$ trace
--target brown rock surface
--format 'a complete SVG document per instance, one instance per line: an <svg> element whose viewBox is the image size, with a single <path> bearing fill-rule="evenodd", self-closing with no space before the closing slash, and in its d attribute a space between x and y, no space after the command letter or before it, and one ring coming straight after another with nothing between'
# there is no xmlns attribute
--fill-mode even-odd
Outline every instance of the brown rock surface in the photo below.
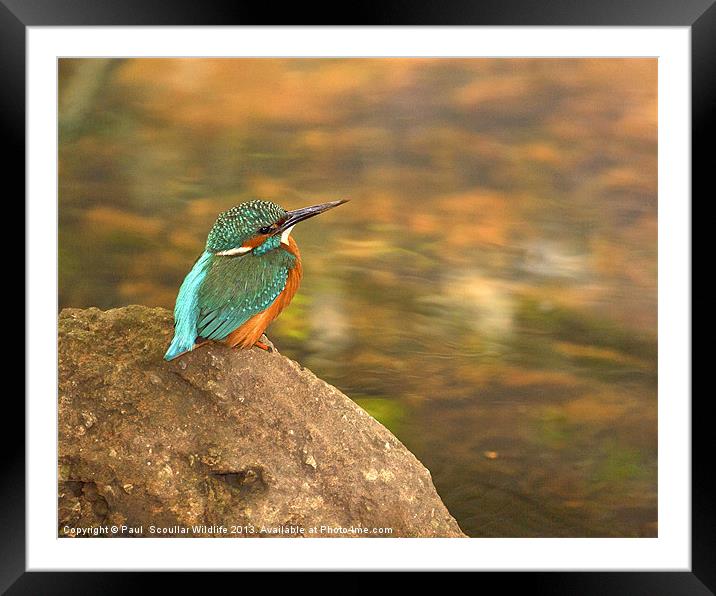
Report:
<svg viewBox="0 0 716 596"><path fill-rule="evenodd" d="M140 535L147 536L248 535L265 535L261 529L285 534L300 527L309 535L326 536L326 531L309 534L311 527L392 528L391 536L457 537L464 536L435 491L429 472L391 433L346 396L285 356L256 349L237 351L217 345L206 346L168 363L162 359L172 333L172 314L165 309L131 306L110 311L66 309L59 316L59 536L69 535L67 528L120 528L116 536Z"/></svg>

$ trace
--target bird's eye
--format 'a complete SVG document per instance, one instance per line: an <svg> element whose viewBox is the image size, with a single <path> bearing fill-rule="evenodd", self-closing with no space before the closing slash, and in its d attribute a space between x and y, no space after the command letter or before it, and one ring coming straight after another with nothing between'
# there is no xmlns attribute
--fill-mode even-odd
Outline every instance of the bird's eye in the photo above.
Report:
<svg viewBox="0 0 716 596"><path fill-rule="evenodd" d="M267 234L271 232L272 228L272 226L266 226L262 227L258 230L260 234Z"/></svg>

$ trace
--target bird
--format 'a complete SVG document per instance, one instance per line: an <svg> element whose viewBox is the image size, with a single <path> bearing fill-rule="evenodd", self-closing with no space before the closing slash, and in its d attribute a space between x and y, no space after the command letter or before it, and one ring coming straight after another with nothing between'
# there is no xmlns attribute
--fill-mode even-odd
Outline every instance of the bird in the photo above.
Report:
<svg viewBox="0 0 716 596"><path fill-rule="evenodd" d="M290 303L297 291L303 274L301 255L296 242L291 236L292 228L299 223L345 203L347 198L288 211L274 202L263 200L245 202L219 214L208 235L204 251L198 258L180 286L174 309L174 335L164 358L167 362L208 342L221 342L233 348L246 349L256 347L269 351L269 347L259 340L267 327Z"/></svg>

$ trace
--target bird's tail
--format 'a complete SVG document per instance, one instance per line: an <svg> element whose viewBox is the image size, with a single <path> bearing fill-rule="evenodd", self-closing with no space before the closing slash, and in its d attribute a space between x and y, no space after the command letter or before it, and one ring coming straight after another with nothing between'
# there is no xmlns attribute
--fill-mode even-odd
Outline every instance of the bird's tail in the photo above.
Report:
<svg viewBox="0 0 716 596"><path fill-rule="evenodd" d="M169 361L193 349L194 347L194 342L188 342L184 339L175 335L164 357L165 360Z"/></svg>

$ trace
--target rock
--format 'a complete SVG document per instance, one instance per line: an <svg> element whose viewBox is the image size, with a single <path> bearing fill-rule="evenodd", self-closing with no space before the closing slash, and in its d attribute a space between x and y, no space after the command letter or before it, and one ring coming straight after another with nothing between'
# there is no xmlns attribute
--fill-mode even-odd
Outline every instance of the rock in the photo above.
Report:
<svg viewBox="0 0 716 596"><path fill-rule="evenodd" d="M464 536L438 496L428 471L390 432L338 390L279 353L256 349L237 351L212 343L167 363L162 358L172 334L172 315L165 309L131 306L104 312L97 309L64 309L59 316L59 536L81 535L92 528L95 535L140 536L263 536L268 535L361 536L360 528L391 528L391 533L366 535L445 537ZM344 528L340 535L325 528Z"/></svg>

